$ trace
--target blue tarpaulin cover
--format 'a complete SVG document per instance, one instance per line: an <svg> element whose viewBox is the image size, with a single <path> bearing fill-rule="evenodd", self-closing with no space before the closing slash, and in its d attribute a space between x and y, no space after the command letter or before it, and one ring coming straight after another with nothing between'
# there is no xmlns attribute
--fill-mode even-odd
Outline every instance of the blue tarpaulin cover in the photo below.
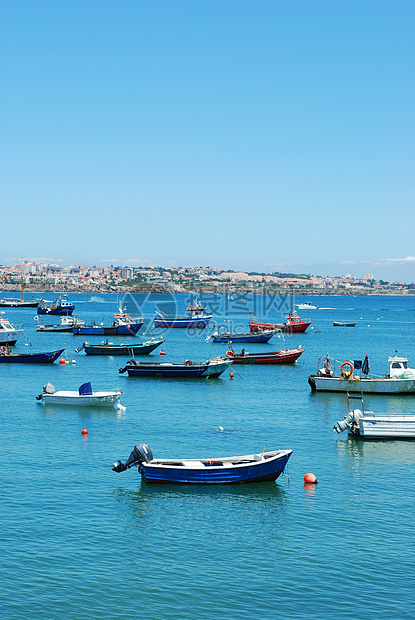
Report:
<svg viewBox="0 0 415 620"><path fill-rule="evenodd" d="M79 395L92 395L92 387L90 382L89 382L82 384L79 388Z"/></svg>
<svg viewBox="0 0 415 620"><path fill-rule="evenodd" d="M362 367L362 360L354 360L354 362L353 362L355 370L360 370Z"/></svg>

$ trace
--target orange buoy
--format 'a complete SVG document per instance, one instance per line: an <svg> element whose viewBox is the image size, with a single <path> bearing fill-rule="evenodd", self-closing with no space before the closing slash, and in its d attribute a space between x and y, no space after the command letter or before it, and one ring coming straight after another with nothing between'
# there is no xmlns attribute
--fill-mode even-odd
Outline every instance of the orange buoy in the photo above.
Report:
<svg viewBox="0 0 415 620"><path fill-rule="evenodd" d="M88 434L88 430L85 428L83 428L81 432L83 435L87 435Z"/></svg>
<svg viewBox="0 0 415 620"><path fill-rule="evenodd" d="M317 484L317 482L318 482L316 477L313 473L309 472L304 475L304 482L306 483Z"/></svg>
<svg viewBox="0 0 415 620"><path fill-rule="evenodd" d="M233 378L234 374L232 370L230 373L230 378Z"/></svg>
<svg viewBox="0 0 415 620"><path fill-rule="evenodd" d="M160 353L160 355L166 355L166 352L163 350L161 350Z"/></svg>
<svg viewBox="0 0 415 620"><path fill-rule="evenodd" d="M60 364L65 364L66 362L67 361L63 358L60 358L59 363Z"/></svg>

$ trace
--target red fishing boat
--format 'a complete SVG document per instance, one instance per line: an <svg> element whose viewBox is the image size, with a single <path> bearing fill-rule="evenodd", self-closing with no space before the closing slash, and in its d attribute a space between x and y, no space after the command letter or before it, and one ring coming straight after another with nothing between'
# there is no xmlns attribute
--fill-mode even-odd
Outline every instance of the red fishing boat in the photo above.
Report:
<svg viewBox="0 0 415 620"><path fill-rule="evenodd" d="M285 323L277 324L273 324L256 321L249 321L250 332L257 332L267 330L275 329L279 329L284 332L293 333L300 333L305 332L311 323L311 319L306 321L302 319L297 315L296 310L286 315L286 319Z"/></svg>
<svg viewBox="0 0 415 620"><path fill-rule="evenodd" d="M248 353L243 349L242 349L241 353L235 353L231 346L225 355L235 364L268 364L291 363L295 362L300 356L303 353L304 349L300 347L293 349L281 350L272 352Z"/></svg>

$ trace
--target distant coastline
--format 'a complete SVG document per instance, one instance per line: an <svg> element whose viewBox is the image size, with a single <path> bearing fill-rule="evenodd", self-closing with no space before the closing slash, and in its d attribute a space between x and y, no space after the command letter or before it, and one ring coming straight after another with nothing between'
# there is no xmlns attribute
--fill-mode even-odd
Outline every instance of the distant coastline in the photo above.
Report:
<svg viewBox="0 0 415 620"><path fill-rule="evenodd" d="M84 293L147 294L151 293L164 294L173 294L177 293L188 294L210 294L215 295L222 294L235 295L269 294L273 295L278 294L284 295L291 294L297 296L306 297L323 295L332 296L383 296L410 297L415 296L415 289L407 288L396 290L392 290L385 288L363 290L359 288L350 287L346 289L342 288L325 287L301 289L302 288L265 285L261 287L243 286L233 284L229 285L225 284L216 287L196 286L182 286L169 284L153 283L107 285L109 284L80 285L61 283L54 285L46 283L42 286L38 283L25 285L24 292L30 298L35 294L41 296L45 293ZM13 293L16 297L21 297L21 288L15 284L2 283L0 290L0 295Z"/></svg>

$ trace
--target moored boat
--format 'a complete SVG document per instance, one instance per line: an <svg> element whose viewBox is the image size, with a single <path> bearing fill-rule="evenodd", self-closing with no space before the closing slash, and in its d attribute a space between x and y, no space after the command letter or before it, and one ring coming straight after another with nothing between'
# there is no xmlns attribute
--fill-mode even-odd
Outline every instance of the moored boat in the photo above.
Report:
<svg viewBox="0 0 415 620"><path fill-rule="evenodd" d="M206 314L206 308L199 302L197 301L193 304L188 305L187 310L187 316L183 317L170 317L164 313L159 309L155 308L154 326L160 328L160 327L167 328L200 328L202 329L206 327L212 318L212 314Z"/></svg>
<svg viewBox="0 0 415 620"><path fill-rule="evenodd" d="M305 302L298 304L294 304L296 305L298 309L318 309L318 307L317 306L312 304L309 302Z"/></svg>
<svg viewBox="0 0 415 620"><path fill-rule="evenodd" d="M119 473L136 465L143 479L146 483L216 484L235 484L274 481L282 474L293 450L278 450L246 455L239 456L191 459L154 459L153 454L147 444L139 444L134 448L126 462L119 461L113 464L113 471Z"/></svg>
<svg viewBox="0 0 415 620"><path fill-rule="evenodd" d="M45 404L62 405L91 406L113 406L118 403L122 392L119 390L108 390L92 391L92 387L90 382L82 384L77 391L60 390L56 391L55 386L48 382L43 388L42 393L37 396L37 400L41 401Z"/></svg>
<svg viewBox="0 0 415 620"><path fill-rule="evenodd" d="M90 344L85 341L81 348L76 349L77 353L84 348L86 355L124 355L133 357L136 355L147 355L149 354L163 343L164 339L161 338L157 339L152 338L151 340L137 344L114 344L107 341L99 344Z"/></svg>
<svg viewBox="0 0 415 620"><path fill-rule="evenodd" d="M5 311L0 311L0 346L14 346L16 343L19 337L23 332L21 325L15 326L6 318L3 316Z"/></svg>
<svg viewBox="0 0 415 620"><path fill-rule="evenodd" d="M58 315L67 316L72 314L75 307L71 302L69 302L66 295L62 295L60 299L51 301L52 303L43 302L38 304L37 310L37 314L42 315Z"/></svg>
<svg viewBox="0 0 415 620"><path fill-rule="evenodd" d="M241 353L235 353L231 346L225 355L235 364L270 364L293 363L299 358L304 351L304 348L299 347L292 349L281 350L272 352L249 353L242 349Z"/></svg>
<svg viewBox="0 0 415 620"><path fill-rule="evenodd" d="M240 342L252 342L256 343L263 342L268 342L272 337L276 333L281 330L265 330L258 332L250 332L242 334L233 333L227 332L214 332L210 337L215 342L233 342L231 343Z"/></svg>
<svg viewBox="0 0 415 620"><path fill-rule="evenodd" d="M8 298L0 299L0 307L9 307L16 308L21 307L25 308L32 307L37 307L39 302L38 300L24 300L24 281L22 275L21 280L21 299L17 298Z"/></svg>
<svg viewBox="0 0 415 620"><path fill-rule="evenodd" d="M415 415L410 413L376 414L371 411L365 411L363 399L356 396L349 396L349 408L348 413L345 418L334 425L333 430L339 434L346 430L351 435L363 438L376 439L384 439L388 438L399 439L415 439ZM353 409L351 403L352 398L361 400L361 407Z"/></svg>
<svg viewBox="0 0 415 620"><path fill-rule="evenodd" d="M353 327L356 325L356 322L342 322L334 321L333 324L333 326Z"/></svg>
<svg viewBox="0 0 415 620"><path fill-rule="evenodd" d="M72 330L74 335L115 335L134 336L142 326L144 322L143 318L132 318L126 311L119 308L119 312L114 314L114 322L110 325L105 326L103 323L99 324L94 323L91 325L75 325Z"/></svg>
<svg viewBox="0 0 415 620"><path fill-rule="evenodd" d="M305 332L311 323L311 319L306 321L300 318L297 313L294 311L286 315L286 321L283 323L267 323L253 320L249 321L250 332L255 332L267 330L279 330L285 333L301 333Z"/></svg>
<svg viewBox="0 0 415 620"><path fill-rule="evenodd" d="M148 362L138 362L134 359L129 360L125 367L119 369L120 374L127 371L129 376L143 376L160 377L183 378L218 378L229 366L232 362L226 358L220 357L204 362L195 363L187 359L184 363L178 363L168 362L164 363Z"/></svg>
<svg viewBox="0 0 415 620"><path fill-rule="evenodd" d="M51 324L37 323L36 330L42 332L73 332L73 327L78 326L82 326L86 325L86 322L81 320L76 317L68 316L62 316L60 324ZM35 320L39 319L36 315Z"/></svg>
<svg viewBox="0 0 415 620"><path fill-rule="evenodd" d="M0 349L0 362L9 363L52 363L63 353L65 349L55 350L57 351L47 352L21 353L13 353L9 351L4 352Z"/></svg>
<svg viewBox="0 0 415 620"><path fill-rule="evenodd" d="M309 376L308 381L313 392L327 392L393 394L415 394L415 370L409 367L409 361L407 357L392 356L388 358L390 366L388 374L381 376L370 375L369 365L367 355L364 361L358 360L347 360L342 362L326 356L323 364L323 358L319 358L317 373Z"/></svg>

